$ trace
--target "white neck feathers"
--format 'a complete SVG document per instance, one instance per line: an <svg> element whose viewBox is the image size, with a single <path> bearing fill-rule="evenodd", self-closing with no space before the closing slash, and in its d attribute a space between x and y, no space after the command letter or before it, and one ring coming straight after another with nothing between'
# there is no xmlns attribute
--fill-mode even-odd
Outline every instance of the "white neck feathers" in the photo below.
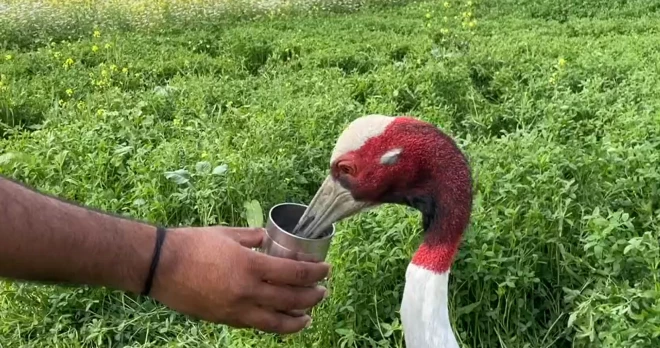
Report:
<svg viewBox="0 0 660 348"><path fill-rule="evenodd" d="M410 262L406 274L406 280L401 308L401 317L407 348L459 348L451 326L448 310L448 287L449 271L442 273L435 273Z"/></svg>

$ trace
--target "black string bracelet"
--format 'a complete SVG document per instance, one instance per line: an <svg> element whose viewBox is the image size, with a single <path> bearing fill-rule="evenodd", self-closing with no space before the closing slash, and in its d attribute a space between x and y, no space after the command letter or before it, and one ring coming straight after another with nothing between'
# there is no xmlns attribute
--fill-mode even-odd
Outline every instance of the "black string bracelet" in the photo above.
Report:
<svg viewBox="0 0 660 348"><path fill-rule="evenodd" d="M161 226L157 226L157 234L155 246L154 253L150 267L149 273L146 280L142 295L147 296L149 295L153 283L153 279L160 259L160 254L163 243L165 239L166 233L166 229Z"/></svg>

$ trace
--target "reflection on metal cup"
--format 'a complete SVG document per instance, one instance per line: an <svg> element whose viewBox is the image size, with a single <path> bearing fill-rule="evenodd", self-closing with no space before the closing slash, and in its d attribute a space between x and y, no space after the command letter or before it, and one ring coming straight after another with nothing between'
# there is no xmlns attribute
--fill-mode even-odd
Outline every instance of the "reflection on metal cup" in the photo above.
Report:
<svg viewBox="0 0 660 348"><path fill-rule="evenodd" d="M319 262L325 261L335 230L334 224L323 233L323 237L316 239L310 239L304 238L294 235L289 232L293 230L305 211L307 206L301 204L291 203L282 203L271 207L266 225L266 235L263 240L261 248L262 252L269 255L279 257L302 261Z"/></svg>

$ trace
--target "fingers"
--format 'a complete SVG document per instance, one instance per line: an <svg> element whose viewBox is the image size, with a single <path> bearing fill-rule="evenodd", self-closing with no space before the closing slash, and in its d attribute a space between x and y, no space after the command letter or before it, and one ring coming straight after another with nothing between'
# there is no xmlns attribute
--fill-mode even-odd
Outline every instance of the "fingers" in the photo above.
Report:
<svg viewBox="0 0 660 348"><path fill-rule="evenodd" d="M244 228L234 227L228 228L224 227L222 231L232 238L234 240L240 243L242 246L250 248L260 247L266 231L262 228Z"/></svg>
<svg viewBox="0 0 660 348"><path fill-rule="evenodd" d="M267 310L263 308L257 307L253 310L249 311L246 315L246 321L251 326L265 332L283 334L290 334L300 331L311 324L311 317L307 315L301 316L292 316L282 313Z"/></svg>
<svg viewBox="0 0 660 348"><path fill-rule="evenodd" d="M283 312L294 310L302 310L314 307L327 296L327 291L323 286L309 287L296 287L272 285L264 282L256 291L254 295L255 300L262 306L270 307Z"/></svg>
<svg viewBox="0 0 660 348"><path fill-rule="evenodd" d="M298 261L282 258L274 257L263 254L255 253L252 259L252 267L258 273L262 280L274 283L301 286L307 286L318 282L326 278L330 270L330 265L326 263L319 263Z"/></svg>
<svg viewBox="0 0 660 348"><path fill-rule="evenodd" d="M294 317L298 317L303 316L307 314L305 310L292 310L284 312L284 314Z"/></svg>

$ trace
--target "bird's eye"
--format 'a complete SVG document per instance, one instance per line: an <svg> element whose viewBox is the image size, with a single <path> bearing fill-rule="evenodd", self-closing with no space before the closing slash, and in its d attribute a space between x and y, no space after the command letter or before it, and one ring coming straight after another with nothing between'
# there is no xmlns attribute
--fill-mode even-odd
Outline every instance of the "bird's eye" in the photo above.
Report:
<svg viewBox="0 0 660 348"><path fill-rule="evenodd" d="M356 171L354 164L348 161L340 161L337 165L338 170L343 174L350 175L354 175Z"/></svg>

